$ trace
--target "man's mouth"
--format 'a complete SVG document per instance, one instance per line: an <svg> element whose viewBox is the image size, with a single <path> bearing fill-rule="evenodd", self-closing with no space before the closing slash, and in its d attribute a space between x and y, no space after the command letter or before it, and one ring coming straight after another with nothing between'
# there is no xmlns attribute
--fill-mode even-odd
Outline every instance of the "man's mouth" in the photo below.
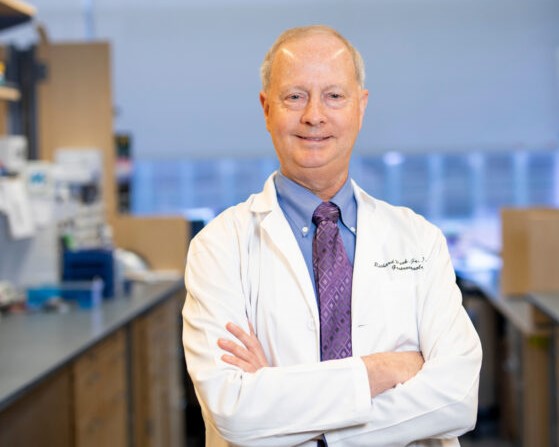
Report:
<svg viewBox="0 0 559 447"><path fill-rule="evenodd" d="M297 135L298 138L304 140L304 141L315 142L322 142L332 137L330 136L311 136Z"/></svg>

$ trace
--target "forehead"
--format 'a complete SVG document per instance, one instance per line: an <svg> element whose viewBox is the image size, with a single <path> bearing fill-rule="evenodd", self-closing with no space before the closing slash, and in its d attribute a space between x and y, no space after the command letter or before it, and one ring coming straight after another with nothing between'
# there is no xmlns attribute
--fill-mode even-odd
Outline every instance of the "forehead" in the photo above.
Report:
<svg viewBox="0 0 559 447"><path fill-rule="evenodd" d="M356 80L354 63L350 53L345 44L335 36L324 33L317 33L299 37L289 40L279 47L273 61L271 69L271 84L277 84L305 81L316 81L326 78L340 82L350 82L351 79Z"/></svg>

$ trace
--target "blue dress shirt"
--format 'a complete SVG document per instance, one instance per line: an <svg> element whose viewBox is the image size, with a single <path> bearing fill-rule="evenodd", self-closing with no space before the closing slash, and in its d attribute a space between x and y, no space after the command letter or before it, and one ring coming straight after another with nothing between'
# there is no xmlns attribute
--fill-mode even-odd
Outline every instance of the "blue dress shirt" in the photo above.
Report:
<svg viewBox="0 0 559 447"><path fill-rule="evenodd" d="M313 237L316 227L312 222L312 216L316 207L323 201L307 189L291 180L278 171L274 179L279 205L286 217L295 236L304 258L316 293L316 288L312 263L312 247ZM355 252L357 219L357 204L349 177L340 190L330 201L340 207L341 215L338 224L340 232L349 261L353 265Z"/></svg>

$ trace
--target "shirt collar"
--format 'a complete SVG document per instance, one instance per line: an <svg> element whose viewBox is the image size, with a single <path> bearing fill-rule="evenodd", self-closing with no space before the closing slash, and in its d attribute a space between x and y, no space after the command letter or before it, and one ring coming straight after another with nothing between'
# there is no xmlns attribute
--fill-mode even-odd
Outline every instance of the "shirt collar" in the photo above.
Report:
<svg viewBox="0 0 559 447"><path fill-rule="evenodd" d="M306 188L293 181L278 171L274 178L278 199L280 206L284 211L288 219L290 219L301 232L303 236L306 236L314 226L312 222L312 216L316 207L323 201ZM357 206L353 189L349 177L344 184L336 194L330 201L338 206L341 211L341 218L342 224L355 233L357 221Z"/></svg>

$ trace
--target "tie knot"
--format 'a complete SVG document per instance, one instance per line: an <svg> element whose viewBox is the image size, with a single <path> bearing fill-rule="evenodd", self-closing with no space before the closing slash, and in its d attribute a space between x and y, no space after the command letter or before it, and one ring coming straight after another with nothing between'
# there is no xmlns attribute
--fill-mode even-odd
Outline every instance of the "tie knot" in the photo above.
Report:
<svg viewBox="0 0 559 447"><path fill-rule="evenodd" d="M337 205L331 202L322 202L314 211L312 219L313 223L317 226L324 220L330 221L337 224L340 215L340 211Z"/></svg>

